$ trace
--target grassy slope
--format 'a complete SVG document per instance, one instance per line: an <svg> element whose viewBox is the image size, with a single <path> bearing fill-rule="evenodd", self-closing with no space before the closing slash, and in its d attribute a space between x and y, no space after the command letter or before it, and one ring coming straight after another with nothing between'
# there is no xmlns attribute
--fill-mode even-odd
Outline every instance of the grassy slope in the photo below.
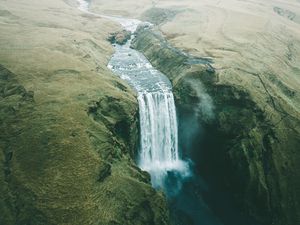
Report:
<svg viewBox="0 0 300 225"><path fill-rule="evenodd" d="M49 1L45 0L0 1L0 62L1 66L0 77L0 165L1 169L0 178L0 224L141 224L145 223L164 224L168 219L163 196L150 188L148 176L137 169L130 157L135 146L137 105L134 95L128 86L108 71L106 65L113 50L106 40L108 33L119 28L108 21L82 14L74 6L74 2L70 1L71 6L60 0ZM124 137L116 127L124 121L127 121L121 130L131 134Z"/></svg>

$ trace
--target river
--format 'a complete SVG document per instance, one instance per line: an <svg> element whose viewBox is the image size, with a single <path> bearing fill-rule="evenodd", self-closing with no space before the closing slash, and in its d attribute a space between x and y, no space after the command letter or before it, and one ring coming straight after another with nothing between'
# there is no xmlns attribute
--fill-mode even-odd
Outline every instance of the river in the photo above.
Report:
<svg viewBox="0 0 300 225"><path fill-rule="evenodd" d="M114 44L115 51L109 62L108 67L117 75L128 83L137 92L139 107L140 135L140 146L137 164L142 169L148 172L151 176L152 187L159 189L163 189L168 194L173 194L180 190L181 185L179 181L191 175L189 163L181 159L180 152L178 148L178 130L176 110L171 84L167 77L159 71L152 67L149 61L139 52L130 48L131 42L134 37L134 33L138 26L143 24L148 26L152 25L135 19L129 19L116 16L109 16L92 13L88 11L89 4L87 1L79 0L79 9L85 12L115 21L122 25L124 29L132 33L131 38L123 45ZM168 178L170 174L176 175L176 185L172 184L172 189L170 189L170 181Z"/></svg>
<svg viewBox="0 0 300 225"><path fill-rule="evenodd" d="M193 176L190 161L182 159L181 152L178 146L178 130L176 110L171 84L167 77L153 67L143 54L130 47L134 37L134 33L139 25L151 26L151 24L134 19L129 19L116 16L100 15L89 11L89 3L84 0L78 0L80 10L87 13L114 21L120 24L124 29L132 33L131 38L123 45L114 44L115 51L110 60L107 66L116 75L127 82L136 92L139 106L140 138L140 143L137 163L140 168L148 172L151 176L151 182L153 187L157 189L162 189L168 197L171 215L171 223L175 225L221 225L223 224L206 203L202 196L206 195L219 205L226 214L226 224L234 225L249 224L247 223L241 223L237 217L237 211L232 211L231 200L223 197L224 195L209 189L204 181L197 175Z"/></svg>

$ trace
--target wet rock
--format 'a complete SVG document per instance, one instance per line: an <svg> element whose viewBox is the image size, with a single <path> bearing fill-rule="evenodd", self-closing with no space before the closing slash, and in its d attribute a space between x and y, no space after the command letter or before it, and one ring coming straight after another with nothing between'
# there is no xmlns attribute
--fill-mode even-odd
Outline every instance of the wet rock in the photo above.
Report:
<svg viewBox="0 0 300 225"><path fill-rule="evenodd" d="M116 44L123 45L131 38L131 32L129 31L123 30L121 31L120 31L110 34L109 38L108 36L108 41L112 43L112 44Z"/></svg>

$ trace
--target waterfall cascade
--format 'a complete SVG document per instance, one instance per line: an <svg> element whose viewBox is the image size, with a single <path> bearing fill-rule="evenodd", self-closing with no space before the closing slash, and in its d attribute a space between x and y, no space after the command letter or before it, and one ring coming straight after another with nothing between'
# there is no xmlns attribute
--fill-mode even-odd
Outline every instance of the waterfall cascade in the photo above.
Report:
<svg viewBox="0 0 300 225"><path fill-rule="evenodd" d="M189 176L190 172L188 163L180 159L180 155L178 149L178 130L175 104L172 89L172 85L165 75L153 68L147 59L142 54L135 50L130 48L131 42L133 37L124 45L115 45L115 52L107 66L116 74L126 81L136 90L138 97L140 121L140 140L141 140L139 153L138 164L142 169L150 173L153 186L157 188L164 188L166 184L166 178L169 173L175 173L181 177ZM127 19L119 17L105 16L92 13L95 15L110 19L119 23L127 30L133 33L141 22L135 19ZM88 3L83 0L78 0L80 9L85 12L90 13L88 10Z"/></svg>
<svg viewBox="0 0 300 225"><path fill-rule="evenodd" d="M173 96L172 92L166 91L160 92L143 92L138 94L138 98L140 115L141 143L139 166L150 173L152 178L152 183L154 187L163 187L168 172L173 171L177 171L184 165L179 157L178 148L177 123L176 113Z"/></svg>

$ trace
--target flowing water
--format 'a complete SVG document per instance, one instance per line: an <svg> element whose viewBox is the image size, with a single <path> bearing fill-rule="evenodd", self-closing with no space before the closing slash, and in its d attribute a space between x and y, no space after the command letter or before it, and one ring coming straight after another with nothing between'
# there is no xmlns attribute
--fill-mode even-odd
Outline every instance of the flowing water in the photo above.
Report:
<svg viewBox="0 0 300 225"><path fill-rule="evenodd" d="M115 45L115 51L108 65L108 66L114 73L127 82L136 90L138 98L140 122L140 146L138 160L139 167L150 173L152 184L155 188L162 188L168 196L171 217L175 224L206 225L241 225L239 224L252 225L256 224L250 221L242 215L231 205L231 200L221 190L217 191L208 187L206 183L197 175L192 176L192 178L186 180L187 177L191 177L189 163L181 159L180 152L178 148L178 130L175 103L172 91L172 85L165 75L153 68L147 59L139 52L130 48L131 40L135 37L132 35L131 39L124 45ZM79 9L86 13L115 21L122 25L124 29L133 33L142 22L135 19L127 19L116 16L108 16L92 13L88 11L89 3L85 0L78 0L79 5ZM222 223L211 209L211 206L220 211L219 213L222 217ZM206 93L199 93L203 97ZM210 206L206 203L210 201ZM151 26L148 22L146 25Z"/></svg>
<svg viewBox="0 0 300 225"><path fill-rule="evenodd" d="M190 176L189 164L181 159L178 147L178 131L176 111L173 93L172 92L172 85L165 75L155 69L141 53L135 50L130 48L131 42L134 36L132 35L130 40L124 45L115 45L115 51L108 65L111 70L122 79L128 82L137 92L139 106L140 126L140 146L138 160L138 164L140 168L150 173L152 184L155 188L161 188L166 190L168 186L172 186L173 192L180 188L180 183L176 178L176 184L170 182L167 178L173 175L177 177L182 178ZM124 29L133 33L142 22L135 19L127 19L115 16L105 16L89 12L88 9L89 3L83 0L78 0L79 4L79 9L88 13L115 21L122 25ZM145 23L149 26L151 24Z"/></svg>

